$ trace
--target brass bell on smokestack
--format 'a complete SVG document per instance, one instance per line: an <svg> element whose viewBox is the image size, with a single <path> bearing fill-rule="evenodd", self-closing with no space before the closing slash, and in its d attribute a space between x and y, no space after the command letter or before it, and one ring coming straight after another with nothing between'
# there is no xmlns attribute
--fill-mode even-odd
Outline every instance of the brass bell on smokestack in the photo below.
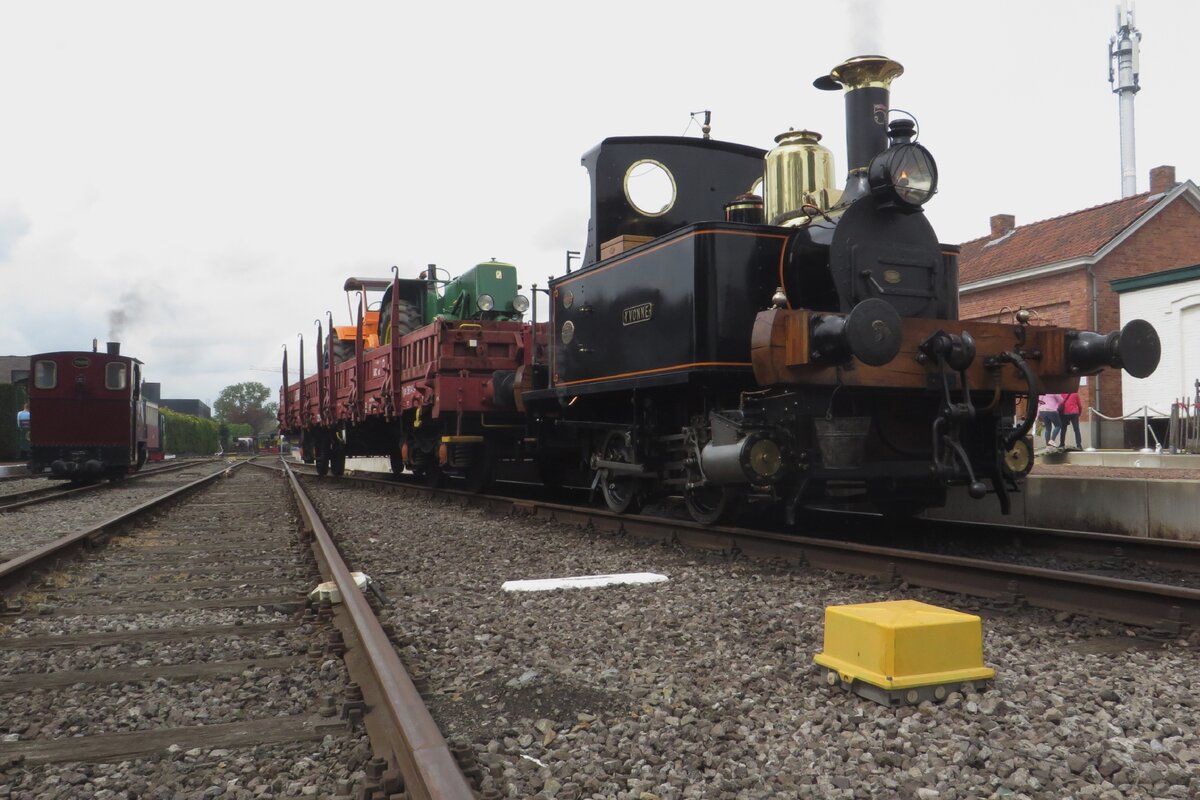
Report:
<svg viewBox="0 0 1200 800"><path fill-rule="evenodd" d="M887 129L890 104L890 85L893 80L903 74L903 67L897 62L879 55L865 55L852 58L832 69L829 75L822 76L814 81L814 87L824 90L845 89L845 101L848 179L841 203L847 203L867 193L866 174L872 159L888 147Z"/></svg>

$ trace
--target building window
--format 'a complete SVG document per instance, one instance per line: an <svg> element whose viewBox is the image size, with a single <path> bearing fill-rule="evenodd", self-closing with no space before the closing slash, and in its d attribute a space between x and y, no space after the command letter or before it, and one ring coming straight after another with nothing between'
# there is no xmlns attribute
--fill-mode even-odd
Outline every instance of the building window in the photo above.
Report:
<svg viewBox="0 0 1200 800"><path fill-rule="evenodd" d="M40 360L35 363L34 375L34 384L37 389L54 389L57 384L57 366L56 362L49 360Z"/></svg>

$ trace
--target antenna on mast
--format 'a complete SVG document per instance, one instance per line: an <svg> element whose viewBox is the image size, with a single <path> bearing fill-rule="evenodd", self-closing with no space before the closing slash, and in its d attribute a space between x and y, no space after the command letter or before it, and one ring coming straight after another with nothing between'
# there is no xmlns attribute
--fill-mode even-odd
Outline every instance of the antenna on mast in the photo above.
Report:
<svg viewBox="0 0 1200 800"><path fill-rule="evenodd" d="M1136 181L1134 115L1134 96L1140 90L1139 77L1139 54L1141 34L1135 27L1133 3L1122 0L1116 8L1117 31L1109 40L1109 81L1119 98L1122 193L1122 198L1137 194Z"/></svg>

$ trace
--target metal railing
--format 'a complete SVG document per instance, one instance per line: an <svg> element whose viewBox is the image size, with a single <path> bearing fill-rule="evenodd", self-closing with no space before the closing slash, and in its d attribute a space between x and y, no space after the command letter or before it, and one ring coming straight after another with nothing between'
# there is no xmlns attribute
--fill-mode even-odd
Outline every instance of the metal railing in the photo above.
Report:
<svg viewBox="0 0 1200 800"><path fill-rule="evenodd" d="M1099 440L1099 420L1120 421L1141 417L1143 422L1143 447L1140 452L1147 453L1162 452L1162 446L1149 423L1151 415L1158 417L1163 417L1167 415L1144 404L1138 409L1130 413L1115 417L1104 415L1094 407L1089 407L1089 422L1091 430L1091 438L1092 446L1086 449L1091 452L1096 449L1095 445ZM1154 437L1155 447L1150 447L1149 439Z"/></svg>
<svg viewBox="0 0 1200 800"><path fill-rule="evenodd" d="M1143 443L1142 453L1160 453L1166 450L1169 454L1200 453L1200 378L1195 381L1196 394L1193 399L1177 398L1171 402L1169 414L1150 407L1147 403L1131 413L1116 417L1111 417L1103 414L1093 407L1089 407L1089 421L1092 446L1087 450L1096 450L1095 445L1099 440L1099 420L1119 421L1138 417L1142 417ZM1168 419L1166 442L1161 441L1150 424L1151 417ZM1154 447L1150 446L1151 437L1154 441Z"/></svg>

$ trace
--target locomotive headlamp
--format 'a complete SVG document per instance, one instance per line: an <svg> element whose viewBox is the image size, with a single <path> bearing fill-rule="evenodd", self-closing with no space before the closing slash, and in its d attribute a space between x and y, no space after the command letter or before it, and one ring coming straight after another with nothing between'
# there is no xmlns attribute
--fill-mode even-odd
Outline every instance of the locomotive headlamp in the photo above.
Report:
<svg viewBox="0 0 1200 800"><path fill-rule="evenodd" d="M513 300L512 303L513 310L519 313L523 314L529 309L530 303L529 299L522 295L516 295Z"/></svg>
<svg viewBox="0 0 1200 800"><path fill-rule="evenodd" d="M488 294L482 294L478 297L477 302L478 308L482 311L486 312L491 311L494 307L494 298Z"/></svg>
<svg viewBox="0 0 1200 800"><path fill-rule="evenodd" d="M885 203L892 202L915 209L927 202L937 192L937 170L935 161L927 149L915 142L915 123L909 119L897 119L889 123L888 135L891 141L889 148L876 155L869 165L868 182L873 194Z"/></svg>
<svg viewBox="0 0 1200 800"><path fill-rule="evenodd" d="M893 146L875 157L870 166L868 179L872 192L885 201L896 201L904 205L915 208L923 205L937 192L937 169L933 158L927 149L921 145L911 142Z"/></svg>

